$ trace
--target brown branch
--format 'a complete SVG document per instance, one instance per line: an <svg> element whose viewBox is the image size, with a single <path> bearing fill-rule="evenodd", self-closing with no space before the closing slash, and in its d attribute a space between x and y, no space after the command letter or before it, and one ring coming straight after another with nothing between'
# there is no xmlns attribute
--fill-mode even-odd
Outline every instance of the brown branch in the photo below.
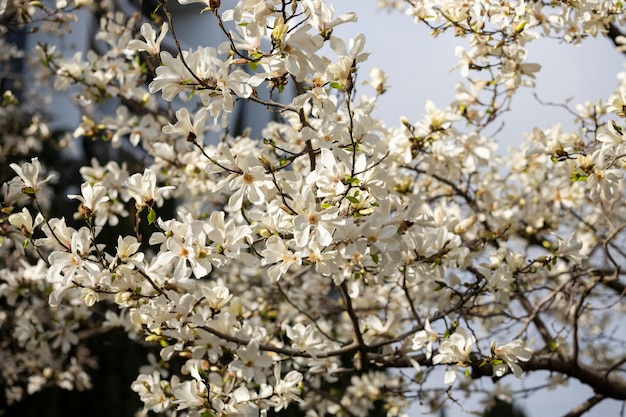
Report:
<svg viewBox="0 0 626 417"><path fill-rule="evenodd" d="M345 303L346 311L352 323L354 330L356 340L358 345L358 349L361 356L360 360L361 370L366 371L368 367L368 348L365 343L362 334L360 330L358 318L355 313L350 296L348 293L347 286L345 280L339 287Z"/></svg>
<svg viewBox="0 0 626 417"><path fill-rule="evenodd" d="M544 305L551 303L553 299L557 296L557 294L561 293L566 286L570 284L570 280L565 280L561 283L545 297L537 303L533 309L528 315L527 317L523 319L524 324L523 326L514 338L514 339L518 339L523 335L534 318L541 312Z"/></svg>
<svg viewBox="0 0 626 417"><path fill-rule="evenodd" d="M162 288L158 286L152 278L144 271L138 268L136 270L139 274L140 275L148 281L155 291L159 294L164 295L167 300L170 300L169 296L164 292Z"/></svg>
<svg viewBox="0 0 626 417"><path fill-rule="evenodd" d="M580 318L584 312L585 306L585 301L596 285L596 283L587 283L584 290L576 304L575 312L572 318L572 350L571 359L575 362L573 363L578 363L579 349L580 351L579 342L579 330Z"/></svg>
<svg viewBox="0 0 626 417"><path fill-rule="evenodd" d="M605 372L594 369L588 366L582 366L574 361L557 358L532 358L529 362L518 364L526 371L543 370L560 373L569 377L576 379L582 383L592 388L596 394L606 398L611 398L622 401L626 400L626 382L622 379L609 377Z"/></svg>
<svg viewBox="0 0 626 417"><path fill-rule="evenodd" d="M621 401L626 401L626 380L609 376L605 371L593 368L593 365L582 365L568 358L564 359L556 357L533 357L527 362L521 362L517 364L525 371L547 371L560 374L575 379L591 388L599 399L610 398ZM431 359L427 359L425 354L419 354L408 357L400 357L389 359L383 358L378 355L370 354L370 360L380 364L384 367L407 368L413 367L412 362L416 362L423 366L429 367L434 366ZM493 369L491 364L485 362L484 358L474 352L471 356L471 378L476 379L487 377L493 377ZM591 404L591 399L586 402Z"/></svg>
<svg viewBox="0 0 626 417"><path fill-rule="evenodd" d="M596 274L600 277L600 281L603 285L612 290L617 294L620 298L626 295L626 285L619 278L620 275L625 275L618 268L613 270L592 269L588 272L591 274Z"/></svg>
<svg viewBox="0 0 626 417"><path fill-rule="evenodd" d="M306 141L305 146L306 153L308 154L309 158L310 165L310 169L311 171L315 171L316 167L315 150L313 149L311 140L310 139Z"/></svg>
<svg viewBox="0 0 626 417"><path fill-rule="evenodd" d="M535 312L531 303L519 289L515 292L515 298L517 299L528 314L528 319L531 320L537 329L546 345L546 348L551 350L551 348L555 343L555 338L551 334L547 326L540 316L539 312ZM554 350L562 359L565 359L567 355L562 349L556 346Z"/></svg>
<svg viewBox="0 0 626 417"><path fill-rule="evenodd" d="M346 354L353 353L359 350L359 345L355 343L352 343L337 349L325 352L319 352L314 355L307 352L265 344L259 344L259 349L263 351L267 351L291 357L314 358L326 358L340 356ZM221 332L208 326L200 326L200 328L220 338L238 344L236 345L245 346L249 344L250 340L247 340Z"/></svg>
<svg viewBox="0 0 626 417"><path fill-rule="evenodd" d="M578 405L568 412L564 417L579 417L588 411L594 406L606 398L599 394L595 394L586 401Z"/></svg>
<svg viewBox="0 0 626 417"><path fill-rule="evenodd" d="M619 28L615 25L611 23L608 28L607 37L612 40L616 47L623 46L623 44L620 44L616 39L620 36L624 36L624 35Z"/></svg>
<svg viewBox="0 0 626 417"><path fill-rule="evenodd" d="M409 289L407 285L407 269L408 268L404 267L402 273L402 283L401 287L409 305L411 314L413 318L416 322L418 326L422 326L422 321L415 307L414 301L410 293Z"/></svg>
<svg viewBox="0 0 626 417"><path fill-rule="evenodd" d="M276 283L278 289L281 294L289 304L301 314L308 318L315 328L325 337L329 340L335 342L339 342L321 328L319 320L314 317L308 312L299 306L293 301L282 287L278 281ZM307 272L309 268L303 268L301 271L302 275Z"/></svg>

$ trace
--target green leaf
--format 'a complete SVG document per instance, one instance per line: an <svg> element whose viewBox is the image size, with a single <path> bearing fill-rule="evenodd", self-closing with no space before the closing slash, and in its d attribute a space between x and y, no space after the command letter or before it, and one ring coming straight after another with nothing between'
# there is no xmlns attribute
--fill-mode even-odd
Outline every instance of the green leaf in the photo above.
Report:
<svg viewBox="0 0 626 417"><path fill-rule="evenodd" d="M379 258L378 253L375 253L371 255L371 257L374 263L377 264L379 263Z"/></svg>
<svg viewBox="0 0 626 417"><path fill-rule="evenodd" d="M359 204L359 200L356 197L350 196L345 197L353 204Z"/></svg>
<svg viewBox="0 0 626 417"><path fill-rule="evenodd" d="M23 193L28 195L32 195L36 194L36 189L35 189L31 187L24 187L22 190Z"/></svg>
<svg viewBox="0 0 626 417"><path fill-rule="evenodd" d="M151 207L147 216L148 224L151 224L155 222L156 218L156 214L155 210Z"/></svg>
<svg viewBox="0 0 626 417"><path fill-rule="evenodd" d="M26 239L22 242L22 246L25 250L28 247L29 241L30 240Z"/></svg>
<svg viewBox="0 0 626 417"><path fill-rule="evenodd" d="M330 85L330 87L337 89L342 90L344 89L343 85L337 82L332 82Z"/></svg>

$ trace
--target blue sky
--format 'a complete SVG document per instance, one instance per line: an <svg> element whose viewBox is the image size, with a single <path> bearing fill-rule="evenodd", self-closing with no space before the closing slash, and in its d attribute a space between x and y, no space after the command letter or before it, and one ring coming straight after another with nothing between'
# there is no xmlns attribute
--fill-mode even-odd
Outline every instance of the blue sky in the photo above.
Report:
<svg viewBox="0 0 626 417"><path fill-rule="evenodd" d="M395 12L389 13L376 10L375 1L349 0L328 0L334 6L337 13L355 10L359 16L358 23L342 25L336 32L341 38L352 37L360 32L365 34L367 39L366 50L372 53L359 74L363 81L371 67L381 67L389 76L390 88L380 100L376 115L384 119L389 126L398 124L399 116L405 116L411 121L417 121L424 112L424 104L428 98L439 106L446 106L453 98L455 81L461 80L457 72L449 72L457 61L454 51L455 46L463 44L463 40L446 33L434 40L425 26L414 24L412 17ZM609 97L617 85L616 73L623 71L626 55L618 53L610 40L602 38L588 40L579 46L568 45L552 39L542 39L530 44L528 62L538 62L543 66L536 78L536 91L544 102L563 102L570 97L574 98L573 103ZM526 88L514 99L512 111L507 117L506 128L498 138L503 140L503 148L519 143L523 133L529 131L534 127L546 127L558 121L566 125L572 120L562 109L542 106L533 98L533 90ZM368 94L373 92L363 85L361 91Z"/></svg>

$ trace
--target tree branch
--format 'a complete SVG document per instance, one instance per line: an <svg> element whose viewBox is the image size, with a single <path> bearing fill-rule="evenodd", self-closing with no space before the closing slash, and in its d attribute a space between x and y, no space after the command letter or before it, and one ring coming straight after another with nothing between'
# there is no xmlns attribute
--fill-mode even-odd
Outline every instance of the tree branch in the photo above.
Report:
<svg viewBox="0 0 626 417"><path fill-rule="evenodd" d="M359 350L361 356L360 360L361 370L366 371L368 367L368 359L367 357L368 349L363 339L362 332L360 331L359 322L354 310L350 296L348 293L346 282L344 281L339 288L340 288L344 301L346 305L346 311L349 316L353 326L355 334L355 338L358 344Z"/></svg>
<svg viewBox="0 0 626 417"><path fill-rule="evenodd" d="M623 46L623 45L618 42L617 39L620 36L625 36L617 26L613 24L609 24L609 26L607 34L608 38L612 40L616 47Z"/></svg>
<svg viewBox="0 0 626 417"><path fill-rule="evenodd" d="M320 352L314 355L307 352L265 344L259 344L259 349L263 351L267 351L292 357L315 358L327 358L355 352L360 349L358 344L352 343L335 350ZM245 346L249 344L251 340L242 339L238 337L229 335L207 326L200 326L200 328L220 338L238 344L236 345Z"/></svg>
<svg viewBox="0 0 626 417"><path fill-rule="evenodd" d="M594 406L606 398L600 394L596 394L591 397L586 401L582 403L575 407L563 416L566 417L578 417L582 415L588 411Z"/></svg>
<svg viewBox="0 0 626 417"><path fill-rule="evenodd" d="M525 371L546 371L559 373L577 380L593 389L598 397L610 398L626 402L626 381L619 378L610 377L606 372L581 365L570 359L563 359L556 357L549 358L533 357L527 362L521 362L517 364ZM409 357L387 360L369 357L386 367L407 368L413 367L412 360L426 367L434 366L431 359L427 359L423 353ZM491 363L485 363L482 357L476 354L471 355L471 378L476 379L484 377L493 377L493 369Z"/></svg>

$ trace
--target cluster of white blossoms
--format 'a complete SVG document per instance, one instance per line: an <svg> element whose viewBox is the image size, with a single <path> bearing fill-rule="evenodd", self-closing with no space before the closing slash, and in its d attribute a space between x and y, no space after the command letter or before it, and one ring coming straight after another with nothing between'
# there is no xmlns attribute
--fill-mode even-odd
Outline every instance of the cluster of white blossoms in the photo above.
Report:
<svg viewBox="0 0 626 417"><path fill-rule="evenodd" d="M403 415L415 392L435 405L457 388L472 392L475 379L546 370L589 383L598 395L624 400L619 341L607 333L615 311L623 312L620 264L626 259L622 246L626 212L623 205L624 133L618 122L600 119L611 112L625 117L626 82L606 104L591 104L579 111L580 132L569 134L556 127L534 131L525 145L503 158L496 155L497 142L484 131L495 126L520 87L531 86L540 65L526 62L526 44L549 35L578 43L624 21L620 3L609 1L575 2L406 1L406 12L438 34L450 30L469 41L469 48L457 48L459 72L465 77L449 107L439 109L429 100L422 119L388 127L372 114L389 81L382 70L371 70L369 80L358 79L360 65L369 58L364 34L346 41L333 36L333 28L356 21L356 13L335 16L332 6L320 0L241 0L231 6L215 0L178 2L204 4L203 17L224 31L224 43L182 50L177 34L177 18L168 1L159 2L164 14L159 24L115 13L108 1L101 4L100 50L65 58L52 47L39 44L34 55L58 91L74 86L84 116L72 135L88 140L105 140L117 148L127 141L141 156L141 167L113 161L81 167L82 185L67 196L79 206L71 220L48 211L52 176L36 157L10 166L13 173L3 187L1 301L9 307L0 317L16 346L0 346L7 397L17 400L50 384L79 389L90 387L87 369L95 360L82 348L93 329L123 328L131 339L158 345L161 360L142 368L132 387L148 411L165 415L254 416L299 406L304 416L365 415L381 408L389 415ZM231 132L234 108L245 103L278 116L259 133ZM90 3L57 1L59 16ZM98 103L116 101L116 115L98 116ZM444 383L438 392L424 389L424 380ZM402 1L381 1L382 6L402 10ZM91 316L95 308L106 312L102 322ZM204 140L209 132L220 132L220 141ZM459 383L459 368L466 370L465 382ZM0 17L10 2L0 0ZM433 369L445 369L445 375L430 375ZM3 109L14 104L9 93ZM35 23L38 10L27 10ZM164 203L176 206L172 216Z"/></svg>

